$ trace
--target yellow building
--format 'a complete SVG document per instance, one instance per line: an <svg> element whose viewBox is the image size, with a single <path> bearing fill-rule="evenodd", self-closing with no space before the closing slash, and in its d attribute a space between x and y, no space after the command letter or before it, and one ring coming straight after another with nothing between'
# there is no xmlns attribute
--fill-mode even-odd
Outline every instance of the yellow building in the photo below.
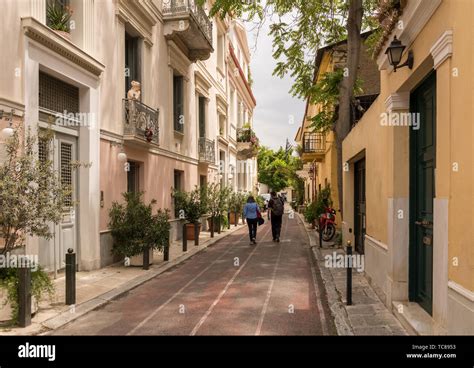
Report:
<svg viewBox="0 0 474 368"><path fill-rule="evenodd" d="M474 2L470 0L410 0L402 2L403 10L392 31L386 31L386 40L376 56L381 78L381 94L345 139L343 146L343 160L349 164L349 170L344 173L344 212L343 235L360 246L360 241L365 254L365 272L372 284L378 286L386 304L412 332L427 334L474 334L474 236L473 155L474 76L473 72ZM385 52L396 36L405 48L400 64L412 56L414 65L394 70ZM362 235L356 232L358 222L364 224ZM364 211L357 208L362 198L364 202Z"/></svg>
<svg viewBox="0 0 474 368"><path fill-rule="evenodd" d="M337 210L336 223L339 228L341 224L341 218L337 182L337 153L334 132L330 131L325 133L319 132L314 132L310 126L313 121L309 120L321 111L321 106L311 103L307 100L305 113L302 123L297 132L295 142L301 146L301 156L304 166L299 173L305 180L305 201L309 203L316 199L319 192L330 185L333 207ZM359 78L362 83L362 93L358 94L356 100L363 110L353 109L352 124L355 125L363 114L364 110L368 108L378 95L380 88L380 81L376 63L371 59L363 44L359 68ZM315 64L314 83L320 82L324 75L337 69L345 67L347 44L345 40L319 49L316 56ZM371 32L367 32L363 34L364 40Z"/></svg>

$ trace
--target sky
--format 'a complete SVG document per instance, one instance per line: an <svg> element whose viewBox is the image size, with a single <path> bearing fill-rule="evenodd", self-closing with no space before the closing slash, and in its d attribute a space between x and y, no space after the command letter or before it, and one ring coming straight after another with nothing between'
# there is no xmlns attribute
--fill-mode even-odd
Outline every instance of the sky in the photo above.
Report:
<svg viewBox="0 0 474 368"><path fill-rule="evenodd" d="M296 132L302 121L305 108L305 101L293 97L288 93L293 83L291 77L287 76L283 79L272 75L276 62L272 57L272 37L268 35L269 29L269 24L267 20L260 31L257 39L253 24L249 23L246 26L248 33L248 40L251 53L251 74L254 82L252 87L257 103L254 113L254 129L262 145L275 149L285 145L286 139L289 139L290 144L294 144L294 139Z"/></svg>

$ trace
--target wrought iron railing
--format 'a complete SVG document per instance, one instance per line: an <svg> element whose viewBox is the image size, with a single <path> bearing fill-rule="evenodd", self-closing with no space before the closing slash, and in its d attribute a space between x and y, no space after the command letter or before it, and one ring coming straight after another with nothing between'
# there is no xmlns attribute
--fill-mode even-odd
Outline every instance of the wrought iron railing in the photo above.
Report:
<svg viewBox="0 0 474 368"><path fill-rule="evenodd" d="M200 139L199 137L199 160L203 162L214 163L215 163L215 141L205 138L201 137Z"/></svg>
<svg viewBox="0 0 474 368"><path fill-rule="evenodd" d="M190 14L194 19L210 44L212 45L212 23L208 16L202 7L196 4L196 0L163 0L163 16L176 16L182 14Z"/></svg>
<svg viewBox="0 0 474 368"><path fill-rule="evenodd" d="M325 153L325 135L322 133L306 132L303 136L303 153Z"/></svg>
<svg viewBox="0 0 474 368"><path fill-rule="evenodd" d="M123 99L123 111L124 133L126 135L132 135L150 142L157 144L159 143L159 124L158 126L159 113L159 109L153 109L137 100Z"/></svg>

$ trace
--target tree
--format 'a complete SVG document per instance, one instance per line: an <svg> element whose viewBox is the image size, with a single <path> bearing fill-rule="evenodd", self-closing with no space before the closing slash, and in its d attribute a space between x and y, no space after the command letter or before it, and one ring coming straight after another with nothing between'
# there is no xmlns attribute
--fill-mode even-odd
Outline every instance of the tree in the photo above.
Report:
<svg viewBox="0 0 474 368"><path fill-rule="evenodd" d="M356 79L362 41L361 30L365 28L374 28L376 21L372 16L379 0L256 0L251 2L244 0L216 0L209 14L224 17L228 14L239 17L246 13L248 20L258 19L260 25L267 19L271 19L270 34L273 38L273 57L278 61L273 74L280 77L290 74L295 81L289 92L295 96L306 99L314 100L317 96L318 91L314 88L314 60L316 51L325 43L333 43L347 38L347 64L343 74L344 78L339 86L339 96L338 100L339 110L337 119L332 128L335 132L338 161L338 179L339 199L342 204L342 142L350 129L350 108ZM394 2L398 0L382 0L386 2Z"/></svg>
<svg viewBox="0 0 474 368"><path fill-rule="evenodd" d="M72 191L70 187L62 184L58 174L49 158L49 149L52 145L52 131L42 132L39 140L43 150L41 159L36 149L38 138L28 130L24 138L20 138L22 131L19 127L6 143L6 160L0 164L0 229L4 244L0 254L4 255L14 249L25 245L27 235L50 239L53 235L49 224L56 224L60 222L64 209L70 200ZM75 166L74 162L69 164Z"/></svg>

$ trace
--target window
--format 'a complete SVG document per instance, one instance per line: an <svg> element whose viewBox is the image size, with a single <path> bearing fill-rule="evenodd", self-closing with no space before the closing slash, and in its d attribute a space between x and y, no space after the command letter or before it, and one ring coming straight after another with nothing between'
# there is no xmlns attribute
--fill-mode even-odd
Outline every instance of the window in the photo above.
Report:
<svg viewBox="0 0 474 368"><path fill-rule="evenodd" d="M73 177L71 160L72 162L72 144L61 142L60 145L60 179L61 185L67 188L72 189L72 183ZM73 200L72 193L67 195L65 202L65 207L71 207ZM38 147L41 148L41 145Z"/></svg>
<svg viewBox="0 0 474 368"><path fill-rule="evenodd" d="M207 182L207 177L204 175L200 175L200 187L202 187L206 186Z"/></svg>
<svg viewBox="0 0 474 368"><path fill-rule="evenodd" d="M131 36L127 31L125 34L125 98L128 91L131 87L131 82L134 81L141 82L141 75L140 70L141 66L140 53L140 38Z"/></svg>
<svg viewBox="0 0 474 368"><path fill-rule="evenodd" d="M129 167L129 171L127 173L127 191L133 193L135 193L139 191L139 171L140 167L139 163L129 161L128 163Z"/></svg>
<svg viewBox="0 0 474 368"><path fill-rule="evenodd" d="M174 122L174 130L180 132L184 132L184 96L183 81L183 77L174 75L173 80L173 100Z"/></svg>
<svg viewBox="0 0 474 368"><path fill-rule="evenodd" d="M183 182L184 172L179 170L174 170L174 189L179 191L183 190ZM176 205L176 198L175 198L173 203L175 216L177 219L179 216L179 210Z"/></svg>
<svg viewBox="0 0 474 368"><path fill-rule="evenodd" d="M205 138L206 136L206 98L202 96L199 96L198 101L198 105L199 125L199 137L201 138Z"/></svg>
<svg viewBox="0 0 474 368"><path fill-rule="evenodd" d="M79 113L79 88L78 88L63 81L40 71L39 76L39 107L59 113Z"/></svg>
<svg viewBox="0 0 474 368"><path fill-rule="evenodd" d="M224 72L224 65L225 65L224 61L225 57L224 58L225 48L225 38L224 34L219 34L217 40L217 65L219 69L223 72Z"/></svg>

